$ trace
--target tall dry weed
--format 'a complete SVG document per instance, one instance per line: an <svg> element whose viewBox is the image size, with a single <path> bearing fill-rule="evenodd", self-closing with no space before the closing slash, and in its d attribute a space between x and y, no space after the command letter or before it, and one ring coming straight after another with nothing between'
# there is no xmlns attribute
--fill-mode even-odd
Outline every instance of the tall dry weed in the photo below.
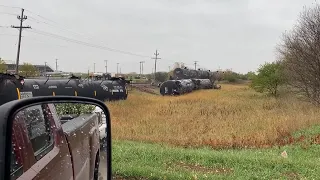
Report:
<svg viewBox="0 0 320 180"><path fill-rule="evenodd" d="M116 139L135 140L151 142L162 142L176 145L189 146L211 146L215 148L236 147L267 147L281 142L283 136L299 129L309 127L316 124L320 124L320 111L312 105L298 100L293 96L277 99L261 95L254 92L246 86L240 85L224 85L222 90L203 90L177 97L165 97L135 92L131 93L126 101L108 103L112 119L112 137Z"/></svg>

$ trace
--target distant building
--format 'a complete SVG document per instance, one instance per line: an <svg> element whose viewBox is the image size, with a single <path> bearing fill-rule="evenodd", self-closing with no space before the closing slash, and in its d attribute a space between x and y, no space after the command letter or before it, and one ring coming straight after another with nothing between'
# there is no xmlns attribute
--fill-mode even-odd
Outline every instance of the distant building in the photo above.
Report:
<svg viewBox="0 0 320 180"><path fill-rule="evenodd" d="M44 72L54 72L54 71L51 67L47 65L48 66L42 65L33 65L37 68L41 75L44 75ZM16 64L6 64L7 68L7 72L10 73L15 73L15 70ZM20 64L19 66L19 70L21 68L22 64Z"/></svg>

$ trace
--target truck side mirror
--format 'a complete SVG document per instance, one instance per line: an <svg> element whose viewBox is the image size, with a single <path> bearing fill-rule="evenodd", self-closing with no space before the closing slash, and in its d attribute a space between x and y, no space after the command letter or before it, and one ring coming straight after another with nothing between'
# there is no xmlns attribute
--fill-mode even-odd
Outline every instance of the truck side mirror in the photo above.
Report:
<svg viewBox="0 0 320 180"><path fill-rule="evenodd" d="M109 110L103 102L92 98L69 96L47 96L45 97L35 97L12 101L0 106L0 144L0 179L14 180L19 178L22 179L46 179L50 178L55 179L77 179L81 177L83 179L111 179L111 127Z"/></svg>

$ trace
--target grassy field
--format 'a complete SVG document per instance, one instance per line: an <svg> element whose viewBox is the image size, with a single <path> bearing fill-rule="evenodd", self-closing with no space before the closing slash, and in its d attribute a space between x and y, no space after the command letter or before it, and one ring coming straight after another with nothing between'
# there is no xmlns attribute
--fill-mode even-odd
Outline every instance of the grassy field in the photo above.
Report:
<svg viewBox="0 0 320 180"><path fill-rule="evenodd" d="M315 107L309 103L297 100L294 96L288 96L276 99L260 94L254 92L246 86L242 85L224 85L221 90L207 90L199 91L179 97L165 97L136 92L130 93L127 101L108 103L112 119L112 131L113 139L122 140L131 140L147 142L153 142L192 147L209 146L213 148L260 147L269 147L275 145L282 145L295 142L295 139L291 135L292 132L320 124L320 109Z"/></svg>
<svg viewBox="0 0 320 180"><path fill-rule="evenodd" d="M320 173L317 169L320 165L320 110L309 103L298 100L294 95L289 95L276 99L254 92L245 85L223 85L222 90L204 90L178 97L163 97L135 91L129 94L129 99L125 101L108 103L112 119L113 157L113 172L117 179L260 179L316 179L320 177ZM280 156L283 151L287 152L287 157Z"/></svg>
<svg viewBox="0 0 320 180"><path fill-rule="evenodd" d="M171 147L157 144L153 144L125 141L115 141L113 144L113 174L119 177L114 179L170 179L174 180L201 179L241 179L245 180L250 179L319 179L320 175L319 167L320 165L320 148L316 145L312 145L306 150L299 146L295 146L291 145L278 148L248 150L236 150L232 149L226 150L213 150L209 148L200 148L196 149L190 148L183 148ZM285 150L289 157L284 158L280 155Z"/></svg>

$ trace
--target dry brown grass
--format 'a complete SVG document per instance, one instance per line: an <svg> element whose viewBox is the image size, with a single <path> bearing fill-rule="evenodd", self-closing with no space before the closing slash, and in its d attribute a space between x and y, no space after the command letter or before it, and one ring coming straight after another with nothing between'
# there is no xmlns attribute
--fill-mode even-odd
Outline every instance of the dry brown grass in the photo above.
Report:
<svg viewBox="0 0 320 180"><path fill-rule="evenodd" d="M108 103L112 119L112 139L137 140L155 142L162 142L170 144L188 146L210 146L215 148L224 147L267 147L279 143L283 143L283 138L292 132L302 128L306 128L316 124L320 124L320 110L306 102L299 101L293 96L276 99L259 94L254 92L245 85L224 85L221 90L204 90L178 97L165 97L136 92L130 93L127 101Z"/></svg>

